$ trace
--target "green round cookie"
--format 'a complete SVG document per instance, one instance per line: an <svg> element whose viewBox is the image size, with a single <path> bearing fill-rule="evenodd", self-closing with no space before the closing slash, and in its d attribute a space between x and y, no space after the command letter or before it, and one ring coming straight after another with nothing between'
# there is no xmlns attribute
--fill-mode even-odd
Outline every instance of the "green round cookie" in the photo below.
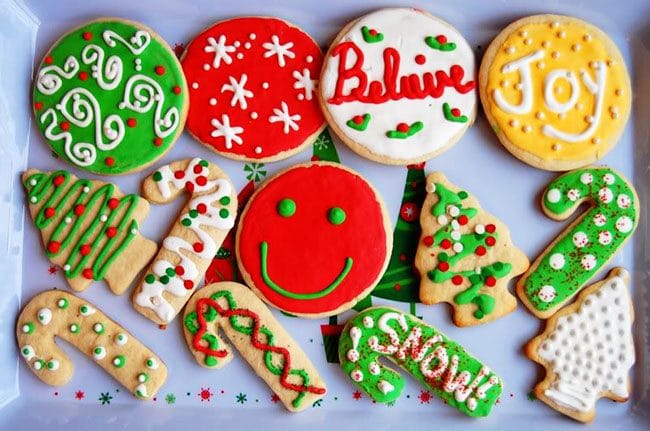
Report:
<svg viewBox="0 0 650 431"><path fill-rule="evenodd" d="M44 58L34 79L33 92L33 106L38 127L48 143L60 157L85 170L104 175L123 174L144 168L163 156L172 146L183 129L188 107L187 85L181 67L172 50L150 29L140 24L120 19L99 19L72 30L57 41Z"/></svg>

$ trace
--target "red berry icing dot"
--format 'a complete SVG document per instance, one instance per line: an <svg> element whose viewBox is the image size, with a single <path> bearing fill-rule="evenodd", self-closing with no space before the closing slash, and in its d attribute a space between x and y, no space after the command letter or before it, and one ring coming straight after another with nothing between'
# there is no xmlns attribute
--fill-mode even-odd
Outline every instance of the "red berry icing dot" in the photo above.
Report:
<svg viewBox="0 0 650 431"><path fill-rule="evenodd" d="M456 117L458 117L462 114L461 113L460 109L456 108L453 108L451 111L452 115Z"/></svg>
<svg viewBox="0 0 650 431"><path fill-rule="evenodd" d="M165 74L165 70L164 66L159 65L155 67L155 73L158 75L163 75Z"/></svg>
<svg viewBox="0 0 650 431"><path fill-rule="evenodd" d="M47 246L47 248L48 252L53 254L58 252L60 249L61 244L57 241L50 241Z"/></svg>
<svg viewBox="0 0 650 431"><path fill-rule="evenodd" d="M175 272L178 276L182 276L185 272L183 266L179 265L174 268Z"/></svg>
<svg viewBox="0 0 650 431"><path fill-rule="evenodd" d="M34 105L35 110L39 111L40 110L43 108L43 104L40 102L36 102Z"/></svg>
<svg viewBox="0 0 650 431"><path fill-rule="evenodd" d="M409 125L405 123L399 123L396 128L398 132L405 133L407 133L409 130Z"/></svg>
<svg viewBox="0 0 650 431"><path fill-rule="evenodd" d="M493 237L488 237L485 239L485 243L489 246L494 246L496 242L496 239Z"/></svg>
<svg viewBox="0 0 650 431"><path fill-rule="evenodd" d="M83 277L87 279L93 279L93 272L91 268L85 268L82 272Z"/></svg>
<svg viewBox="0 0 650 431"><path fill-rule="evenodd" d="M486 250L485 247L481 246L477 246L475 250L475 254L479 256L482 256L486 254Z"/></svg>
<svg viewBox="0 0 650 431"><path fill-rule="evenodd" d="M194 191L195 186L194 185L192 182L188 181L185 185L186 190L190 193L193 193Z"/></svg>
<svg viewBox="0 0 650 431"><path fill-rule="evenodd" d="M79 250L82 256L84 256L88 255L91 251L91 246L88 244L83 244L80 248L80 250Z"/></svg>
<svg viewBox="0 0 650 431"><path fill-rule="evenodd" d="M420 54L419 54L415 56L415 61L418 65L422 65L426 62L426 58L424 55Z"/></svg>
<svg viewBox="0 0 650 431"><path fill-rule="evenodd" d="M158 137L156 137L153 142L154 142L154 145L159 147L160 146L161 146L163 142L162 138Z"/></svg>
<svg viewBox="0 0 650 431"><path fill-rule="evenodd" d="M489 276L487 277L486 278L484 284L489 287L491 287L495 286L496 282L496 278L493 276Z"/></svg>
<svg viewBox="0 0 650 431"><path fill-rule="evenodd" d="M74 214L78 216L82 215L85 211L85 206L82 204L78 204L80 205L76 205L74 209Z"/></svg>
<svg viewBox="0 0 650 431"><path fill-rule="evenodd" d="M178 95L181 94L181 90L182 91L180 86L174 86L172 90L174 94Z"/></svg>
<svg viewBox="0 0 650 431"><path fill-rule="evenodd" d="M64 181L65 179L63 175L57 175L53 180L53 185L57 187L61 185Z"/></svg>
<svg viewBox="0 0 650 431"><path fill-rule="evenodd" d="M85 81L87 80L89 76L87 72L85 71L81 71L78 76L80 80Z"/></svg>
<svg viewBox="0 0 650 431"><path fill-rule="evenodd" d="M116 227L111 226L106 229L106 233L107 237L112 238L117 234L117 230Z"/></svg>
<svg viewBox="0 0 650 431"><path fill-rule="evenodd" d="M442 35L438 35L436 38L437 42L441 44L443 44L447 43L447 39L446 36Z"/></svg>
<svg viewBox="0 0 650 431"><path fill-rule="evenodd" d="M64 121L60 123L60 126L61 130L66 131L68 131L70 128L70 123L66 122L68 121Z"/></svg>
<svg viewBox="0 0 650 431"><path fill-rule="evenodd" d="M110 198L108 202L108 207L113 210L117 207L119 203L118 199L114 198Z"/></svg>
<svg viewBox="0 0 650 431"><path fill-rule="evenodd" d="M204 176L198 176L195 181L200 186L205 186L207 183L207 178Z"/></svg>
<svg viewBox="0 0 650 431"><path fill-rule="evenodd" d="M460 275L456 275L452 277L452 283L455 285L459 285L463 283L463 277Z"/></svg>
<svg viewBox="0 0 650 431"><path fill-rule="evenodd" d="M486 232L490 233L494 233L496 229L495 225L493 224L489 224L485 226L485 228Z"/></svg>
<svg viewBox="0 0 650 431"><path fill-rule="evenodd" d="M430 236L430 235L423 238L423 243L427 246L429 247L433 245L434 244L434 240L433 236Z"/></svg>
<svg viewBox="0 0 650 431"><path fill-rule="evenodd" d="M449 249L452 245L451 241L448 239L443 239L440 244L440 246L444 249Z"/></svg>
<svg viewBox="0 0 650 431"><path fill-rule="evenodd" d="M193 167L193 172L196 174L200 174L202 172L203 168L200 164L198 164Z"/></svg>
<svg viewBox="0 0 650 431"><path fill-rule="evenodd" d="M193 281L191 280L185 280L184 283L184 287L188 290L189 290L193 289L194 285Z"/></svg>
<svg viewBox="0 0 650 431"><path fill-rule="evenodd" d="M376 29L370 29L369 32L370 35L374 37L375 35L376 37L378 33Z"/></svg>
<svg viewBox="0 0 650 431"><path fill-rule="evenodd" d="M449 263L447 262L439 262L438 267L439 270L443 272L446 272L448 269L449 271Z"/></svg>
<svg viewBox="0 0 650 431"><path fill-rule="evenodd" d="M207 212L207 208L206 204L202 203L201 203L197 205L197 212L201 214L205 214Z"/></svg>
<svg viewBox="0 0 650 431"><path fill-rule="evenodd" d="M204 246L202 243L198 242L197 242L193 244L193 250L198 253L202 252L204 248Z"/></svg>
<svg viewBox="0 0 650 431"><path fill-rule="evenodd" d="M131 128L136 127L137 123L136 119L131 117L132 118L128 118L126 123L127 125L127 126Z"/></svg>
<svg viewBox="0 0 650 431"><path fill-rule="evenodd" d="M92 39L92 33L87 31L85 32L84 32L82 36L84 40L89 41Z"/></svg>
<svg viewBox="0 0 650 431"><path fill-rule="evenodd" d="M53 58L51 56L47 56L44 60L45 63L48 64L48 65L53 63Z"/></svg>
<svg viewBox="0 0 650 431"><path fill-rule="evenodd" d="M354 123L358 125L362 124L364 120L364 117L360 115L355 115L352 120L353 120Z"/></svg>
<svg viewBox="0 0 650 431"><path fill-rule="evenodd" d="M109 167L114 165L115 161L113 157L106 157L104 161L107 166L109 166Z"/></svg>
<svg viewBox="0 0 650 431"><path fill-rule="evenodd" d="M51 207L47 207L49 208L46 208L44 214L46 218L50 218L54 216L56 213L55 209Z"/></svg>
<svg viewBox="0 0 650 431"><path fill-rule="evenodd" d="M178 170L174 172L174 176L176 179L180 179L184 178L185 174L183 170Z"/></svg>
<svg viewBox="0 0 650 431"><path fill-rule="evenodd" d="M460 215L457 220L460 226L461 225L466 225L468 222L468 218L467 216L463 214L464 215Z"/></svg>

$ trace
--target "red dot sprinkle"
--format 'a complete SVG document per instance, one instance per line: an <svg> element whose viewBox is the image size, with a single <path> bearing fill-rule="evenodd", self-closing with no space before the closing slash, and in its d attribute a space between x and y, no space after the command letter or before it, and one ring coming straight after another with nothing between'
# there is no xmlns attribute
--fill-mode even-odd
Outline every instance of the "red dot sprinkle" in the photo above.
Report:
<svg viewBox="0 0 650 431"><path fill-rule="evenodd" d="M113 238L117 233L117 231L116 227L111 226L106 229L106 234L109 238Z"/></svg>
<svg viewBox="0 0 650 431"><path fill-rule="evenodd" d="M36 102L34 105L35 110L39 111L40 110L43 108L43 104L40 102Z"/></svg>
<svg viewBox="0 0 650 431"><path fill-rule="evenodd" d="M443 44L447 43L447 39L446 36L442 35L438 35L436 38L437 42L441 44Z"/></svg>
<svg viewBox="0 0 650 431"><path fill-rule="evenodd" d="M376 29L370 29L369 32L370 35L373 36L377 36L378 33Z"/></svg>
<svg viewBox="0 0 650 431"><path fill-rule="evenodd" d="M186 189L189 193L193 193L195 188L193 183L189 181L185 183L185 187Z"/></svg>
<svg viewBox="0 0 650 431"><path fill-rule="evenodd" d="M110 198L108 201L108 207L113 210L117 207L119 203L118 199L114 198Z"/></svg>
<svg viewBox="0 0 650 431"><path fill-rule="evenodd" d="M58 252L60 249L61 244L57 241L50 241L47 246L47 248L48 252L53 254Z"/></svg>
<svg viewBox="0 0 650 431"><path fill-rule="evenodd" d="M109 167L114 165L115 161L113 157L106 157L104 161L107 166L109 166Z"/></svg>
<svg viewBox="0 0 650 431"><path fill-rule="evenodd" d="M48 64L52 64L53 62L53 58L51 56L47 56L44 60L45 63Z"/></svg>
<svg viewBox="0 0 650 431"><path fill-rule="evenodd" d="M56 212L54 208L50 207L48 207L47 209L46 207L44 214L46 218L50 218L54 216Z"/></svg>
<svg viewBox="0 0 650 431"><path fill-rule="evenodd" d="M394 286L394 290L396 291L400 291L401 289L401 285L398 283L397 282Z"/></svg>
<svg viewBox="0 0 650 431"><path fill-rule="evenodd" d="M450 240L448 239L443 239L440 244L440 246L444 249L449 249L452 245Z"/></svg>
<svg viewBox="0 0 650 431"><path fill-rule="evenodd" d="M178 95L181 94L181 90L182 91L180 86L174 86L172 90L174 94Z"/></svg>
<svg viewBox="0 0 650 431"><path fill-rule="evenodd" d="M310 159L312 161L318 161L321 159L316 155L312 155Z"/></svg>
<svg viewBox="0 0 650 431"><path fill-rule="evenodd" d="M162 138L158 137L156 137L153 142L154 142L154 145L159 147L160 146L161 146L163 142Z"/></svg>
<svg viewBox="0 0 650 431"><path fill-rule="evenodd" d="M64 121L60 123L60 128L64 131L68 131L70 128L70 123Z"/></svg>
<svg viewBox="0 0 650 431"><path fill-rule="evenodd" d="M87 279L93 279L93 272L91 268L85 268L82 272L83 277Z"/></svg>
<svg viewBox="0 0 650 431"><path fill-rule="evenodd" d="M496 240L495 238L490 236L485 239L485 243L489 246L494 246L496 242Z"/></svg>
<svg viewBox="0 0 650 431"><path fill-rule="evenodd" d="M136 127L137 123L137 121L136 119L131 117L132 118L128 118L126 122L127 126L131 128Z"/></svg>
<svg viewBox="0 0 650 431"><path fill-rule="evenodd" d="M358 125L362 124L364 120L364 117L360 115L355 115L352 120L353 120L354 123Z"/></svg>
<svg viewBox="0 0 650 431"><path fill-rule="evenodd" d="M199 186L205 186L207 183L207 178L204 176L198 176L195 181Z"/></svg>
<svg viewBox="0 0 650 431"><path fill-rule="evenodd" d="M485 247L481 246L477 246L475 250L475 254L479 256L482 256L486 254L486 250Z"/></svg>
<svg viewBox="0 0 650 431"><path fill-rule="evenodd" d="M185 174L184 171L180 170L178 170L174 172L174 176L176 179L180 179L184 178Z"/></svg>
<svg viewBox="0 0 650 431"><path fill-rule="evenodd" d="M424 55L420 54L419 54L415 56L415 61L418 65L422 65L426 62L426 58Z"/></svg>
<svg viewBox="0 0 650 431"><path fill-rule="evenodd" d="M185 272L183 266L179 265L174 268L176 274L180 276L182 276Z"/></svg>
<svg viewBox="0 0 650 431"><path fill-rule="evenodd" d="M444 262L439 262L438 267L439 270L443 272L446 272L449 268L449 264L450 263L442 261Z"/></svg>
<svg viewBox="0 0 650 431"><path fill-rule="evenodd" d="M78 204L80 205L76 205L74 209L74 214L78 216L82 215L85 211L85 206L82 204Z"/></svg>
<svg viewBox="0 0 650 431"><path fill-rule="evenodd" d="M452 277L452 283L455 285L459 285L463 283L463 277L460 275L456 275Z"/></svg>
<svg viewBox="0 0 650 431"><path fill-rule="evenodd" d="M207 208L206 204L202 203L198 203L196 210L197 208L198 213L203 214L204 214L207 212Z"/></svg>
<svg viewBox="0 0 650 431"><path fill-rule="evenodd" d="M405 133L407 133L409 130L409 125L405 123L399 123L396 128L398 132Z"/></svg>
<svg viewBox="0 0 650 431"><path fill-rule="evenodd" d="M85 81L87 80L89 76L87 72L85 71L81 71L78 76L80 80Z"/></svg>
<svg viewBox="0 0 650 431"><path fill-rule="evenodd" d="M186 280L185 279L184 284L185 289L189 290L193 289L194 285L193 281L191 280Z"/></svg>
<svg viewBox="0 0 650 431"><path fill-rule="evenodd" d="M196 174L200 174L202 172L203 168L200 164L198 164L193 167L193 172Z"/></svg>
<svg viewBox="0 0 650 431"><path fill-rule="evenodd" d="M89 41L92 39L92 33L87 31L85 32L84 32L82 36L84 40Z"/></svg>
<svg viewBox="0 0 650 431"><path fill-rule="evenodd" d="M491 287L495 286L496 282L496 278L493 276L488 276L485 280L485 282L484 282L486 286Z"/></svg>
<svg viewBox="0 0 650 431"><path fill-rule="evenodd" d="M157 66L156 66L154 70L157 75L163 75L165 74L165 70L164 66L159 65Z"/></svg>
<svg viewBox="0 0 650 431"><path fill-rule="evenodd" d="M456 108L454 108L451 110L451 114L456 117L458 117L462 114L461 113L460 109Z"/></svg>
<svg viewBox="0 0 650 431"><path fill-rule="evenodd" d="M459 216L457 220L460 226L461 225L466 225L468 222L468 217L465 215L463 214Z"/></svg>
<svg viewBox="0 0 650 431"><path fill-rule="evenodd" d="M433 245L434 244L434 240L433 236L430 236L430 235L423 238L423 243L427 246L429 247Z"/></svg>
<svg viewBox="0 0 650 431"><path fill-rule="evenodd" d="M53 178L53 185L57 187L61 185L64 181L65 179L63 175L59 175Z"/></svg>
<svg viewBox="0 0 650 431"><path fill-rule="evenodd" d="M84 256L88 255L91 251L91 246L88 244L83 244L80 248L80 250L79 250L82 256Z"/></svg>
<svg viewBox="0 0 650 431"><path fill-rule="evenodd" d="M485 228L486 232L490 233L494 233L496 229L495 225L493 224L489 224L485 226Z"/></svg>
<svg viewBox="0 0 650 431"><path fill-rule="evenodd" d="M197 253L199 253L203 251L204 249L204 247L203 243L197 242L193 244L193 250Z"/></svg>
<svg viewBox="0 0 650 431"><path fill-rule="evenodd" d="M407 259L405 254L403 253L401 253L399 257L400 261L404 262Z"/></svg>

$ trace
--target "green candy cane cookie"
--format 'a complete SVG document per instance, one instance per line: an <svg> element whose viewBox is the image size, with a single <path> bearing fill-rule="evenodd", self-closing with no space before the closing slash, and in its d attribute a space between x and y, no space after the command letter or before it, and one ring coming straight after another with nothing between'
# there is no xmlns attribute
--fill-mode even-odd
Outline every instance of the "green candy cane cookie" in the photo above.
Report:
<svg viewBox="0 0 650 431"><path fill-rule="evenodd" d="M33 106L37 125L47 142L58 155L76 166L95 173L108 175L128 173L145 167L164 155L171 147L183 129L188 107L187 85L181 67L172 50L151 30L140 24L120 19L100 19L83 25L64 35L46 55L34 79Z"/></svg>
<svg viewBox="0 0 650 431"><path fill-rule="evenodd" d="M486 417L503 390L501 380L489 368L467 353L462 347L414 316L389 307L374 307L365 310L350 320L343 330L339 344L339 358L343 370L360 389L377 402L390 403L398 398L404 386L404 379L399 373L379 363L379 357L384 356L410 374L449 405L472 417Z"/></svg>
<svg viewBox="0 0 650 431"><path fill-rule="evenodd" d="M608 167L589 167L567 173L557 178L548 185L542 197L542 210L550 217L557 220L564 220L573 214L584 201L592 207L562 232L537 259L517 284L517 292L530 311L541 318L547 318L584 287L587 282L607 263L633 234L637 226L639 213L639 202L634 188L625 177Z"/></svg>

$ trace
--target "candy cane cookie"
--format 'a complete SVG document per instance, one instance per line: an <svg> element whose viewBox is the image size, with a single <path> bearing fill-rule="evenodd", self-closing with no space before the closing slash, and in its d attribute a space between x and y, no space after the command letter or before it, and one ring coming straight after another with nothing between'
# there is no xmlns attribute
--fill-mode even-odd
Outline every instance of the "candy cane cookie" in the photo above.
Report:
<svg viewBox="0 0 650 431"><path fill-rule="evenodd" d="M339 341L339 357L342 368L356 386L377 402L389 403L398 399L404 387L405 381L399 373L384 365L378 359L385 358L394 363L439 397L447 404L472 417L486 417L502 392L502 380L486 366L440 332L414 316L389 307L372 307L355 316L345 325Z"/></svg>
<svg viewBox="0 0 650 431"><path fill-rule="evenodd" d="M159 324L167 324L177 315L201 280L227 234L234 225L237 208L237 196L234 187L225 173L214 164L199 158L177 161L161 167L144 180L142 188L144 196L153 202L160 203L167 203L177 198L184 191L190 194L190 199L180 212L180 216L174 223L156 257L145 274L139 286L134 290L132 298L135 309L151 320Z"/></svg>
<svg viewBox="0 0 650 431"><path fill-rule="evenodd" d="M78 297L60 290L50 290L34 296L24 307L18 318L16 329L17 340L21 355L35 375L45 383L55 386L65 385L73 375L73 363L55 341L55 337L61 338L74 346L93 360L139 399L150 399L166 381L167 370L163 361L122 327L93 305Z"/></svg>
<svg viewBox="0 0 650 431"><path fill-rule="evenodd" d="M113 293L120 294L125 292L138 273L149 261L156 251L156 244L140 235L138 223L148 215L149 205L146 200L135 194L123 195L115 185L94 180L80 179L65 170L46 172L30 169L23 174L23 181L26 191L29 210L36 226L41 232L46 254L51 262L63 268L65 278L74 291L83 291L94 281L105 279Z"/></svg>
<svg viewBox="0 0 650 431"><path fill-rule="evenodd" d="M545 214L555 220L567 220L585 201L591 208L568 226L539 256L517 283L517 293L529 310L540 318L548 318L575 295L620 249L633 234L639 219L639 199L633 186L623 175L608 167L589 167L564 174L552 181L543 194L541 205Z"/></svg>
<svg viewBox="0 0 650 431"><path fill-rule="evenodd" d="M227 364L233 357L231 349L218 334L219 327L246 361L277 395L286 408L291 411L301 411L310 406L326 394L325 384L309 359L276 319L264 303L246 286L232 282L222 282L207 286L194 293L185 308L184 321L184 333L188 346L198 363L207 368L220 368Z"/></svg>

